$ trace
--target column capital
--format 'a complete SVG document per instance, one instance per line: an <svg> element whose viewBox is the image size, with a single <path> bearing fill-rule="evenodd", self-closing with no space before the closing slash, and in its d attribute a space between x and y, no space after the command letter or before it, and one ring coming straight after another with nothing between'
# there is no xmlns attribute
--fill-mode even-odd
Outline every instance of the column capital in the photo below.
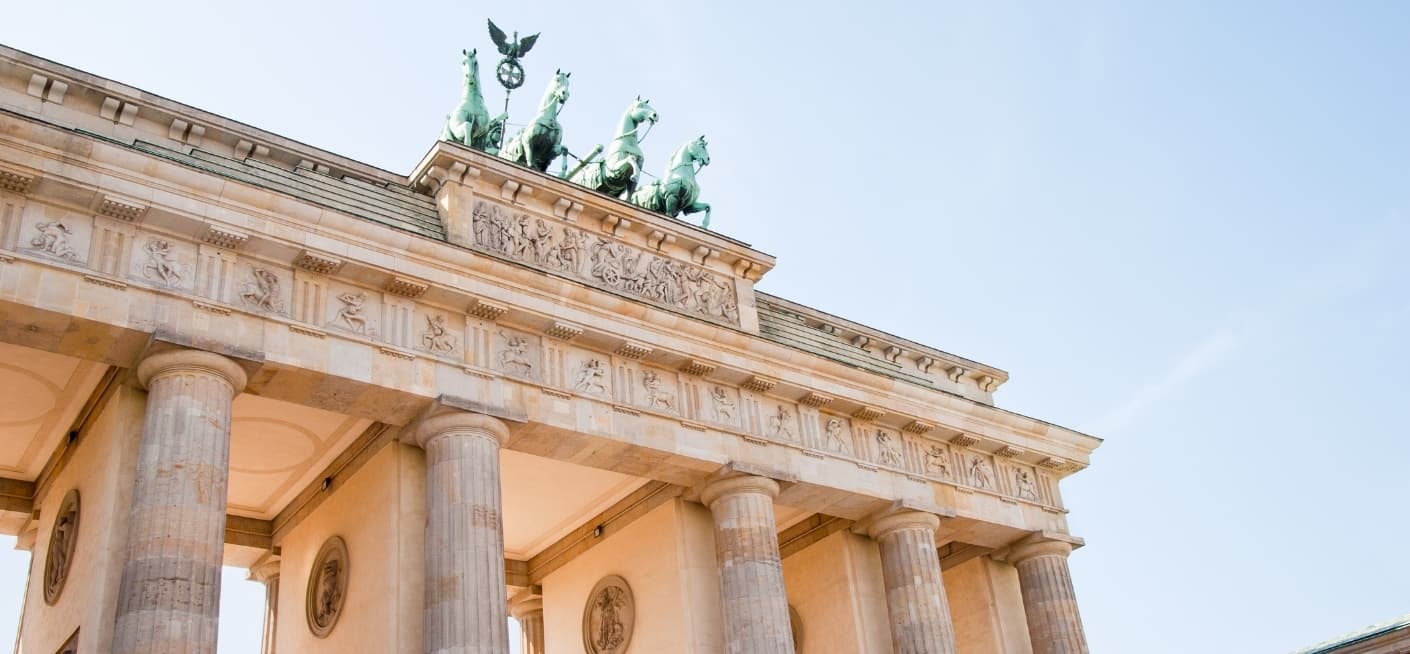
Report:
<svg viewBox="0 0 1410 654"><path fill-rule="evenodd" d="M271 553L267 553L262 556L249 568L247 579L253 581L265 584L278 579L280 575L280 566L281 560L279 555Z"/></svg>
<svg viewBox="0 0 1410 654"><path fill-rule="evenodd" d="M494 438L498 446L502 446L508 441L510 434L508 426L499 419L483 414L460 411L454 411L427 417L415 426L410 435L410 442L424 449L430 441L441 436L456 434L487 436Z"/></svg>
<svg viewBox="0 0 1410 654"><path fill-rule="evenodd" d="M872 538L878 540L894 532L907 529L922 530L934 533L940 525L940 516L928 512L912 510L903 510L879 517L868 527L868 535Z"/></svg>
<svg viewBox="0 0 1410 654"><path fill-rule="evenodd" d="M736 494L749 493L766 495L771 499L776 498L780 492L780 487L777 481L770 478L756 475L735 475L709 482L701 489L700 500L705 506L713 508L713 504L722 497Z"/></svg>
<svg viewBox="0 0 1410 654"><path fill-rule="evenodd" d="M511 616L517 620L521 620L525 617L535 613L543 613L543 598L539 596L533 596L531 597L526 597L511 601L508 608Z"/></svg>
<svg viewBox="0 0 1410 654"><path fill-rule="evenodd" d="M137 367L138 380L144 388L149 388L152 381L163 376L185 372L197 372L221 378L231 386L234 394L241 393L247 382L247 374L236 362L224 356L207 351L190 349L179 349L159 352L146 357Z"/></svg>
<svg viewBox="0 0 1410 654"><path fill-rule="evenodd" d="M1066 559L1071 551L1082 544L1081 540L1071 536L1054 532L1036 532L1011 546L1005 556L1006 560L1013 565L1042 556L1059 556Z"/></svg>

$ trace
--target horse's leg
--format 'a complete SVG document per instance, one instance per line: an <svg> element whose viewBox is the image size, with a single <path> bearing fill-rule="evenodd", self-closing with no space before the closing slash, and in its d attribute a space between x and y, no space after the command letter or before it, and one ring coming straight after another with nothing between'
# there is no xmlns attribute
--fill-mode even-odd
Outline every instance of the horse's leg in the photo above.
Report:
<svg viewBox="0 0 1410 654"><path fill-rule="evenodd" d="M708 203L700 202L695 202L683 208L683 213L688 215L704 211L705 215L702 221L701 228L709 228L711 207Z"/></svg>

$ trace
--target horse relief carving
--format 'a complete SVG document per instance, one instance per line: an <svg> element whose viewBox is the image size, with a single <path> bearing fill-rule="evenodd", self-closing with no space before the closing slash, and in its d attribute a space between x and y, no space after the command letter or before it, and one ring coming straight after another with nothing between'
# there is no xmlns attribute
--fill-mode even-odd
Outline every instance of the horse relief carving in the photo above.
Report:
<svg viewBox="0 0 1410 654"><path fill-rule="evenodd" d="M951 477L949 466L949 457L943 446L933 443L925 453L925 463L927 472L933 472L943 477Z"/></svg>
<svg viewBox="0 0 1410 654"><path fill-rule="evenodd" d="M523 376L528 376L532 374L535 365L531 360L529 351L530 345L530 340L526 337L500 332L501 336L504 340L505 346L499 353L499 363L501 369L512 374Z"/></svg>
<svg viewBox="0 0 1410 654"><path fill-rule="evenodd" d="M269 313L280 314L285 313L278 276L269 270L262 268L252 268L251 273L251 279L242 282L239 297L242 303L251 308Z"/></svg>
<svg viewBox="0 0 1410 654"><path fill-rule="evenodd" d="M653 409L662 409L673 412L677 411L675 393L667 388L655 371L645 370L642 374L642 385L646 392L645 399L646 406Z"/></svg>
<svg viewBox="0 0 1410 654"><path fill-rule="evenodd" d="M76 261L80 258L69 239L75 234L68 226L61 221L38 222L34 227L39 233L29 241L31 249L59 258Z"/></svg>
<svg viewBox="0 0 1410 654"><path fill-rule="evenodd" d="M734 324L739 320L737 300L732 280L722 278L694 265L658 256L601 236L590 236L573 227L564 227L524 214L512 215L501 206L482 201L476 204L472 217L475 245L484 250L545 269L568 274L587 283L660 304L694 315Z"/></svg>
<svg viewBox="0 0 1410 654"><path fill-rule="evenodd" d="M144 249L148 258L142 267L142 274L144 278L171 287L181 286L188 267L178 262L170 242L156 238L147 239Z"/></svg>

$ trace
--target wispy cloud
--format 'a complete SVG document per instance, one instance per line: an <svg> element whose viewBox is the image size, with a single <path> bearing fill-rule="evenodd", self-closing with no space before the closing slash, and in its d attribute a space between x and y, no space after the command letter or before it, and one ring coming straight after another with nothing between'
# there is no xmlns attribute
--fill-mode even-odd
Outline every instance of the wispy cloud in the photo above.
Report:
<svg viewBox="0 0 1410 654"><path fill-rule="evenodd" d="M1098 420L1096 433L1109 434L1121 431L1151 408L1182 387L1223 365L1240 347L1241 341L1235 329L1230 326L1221 326L1211 332L1176 360L1172 366L1154 382L1140 387L1122 403Z"/></svg>

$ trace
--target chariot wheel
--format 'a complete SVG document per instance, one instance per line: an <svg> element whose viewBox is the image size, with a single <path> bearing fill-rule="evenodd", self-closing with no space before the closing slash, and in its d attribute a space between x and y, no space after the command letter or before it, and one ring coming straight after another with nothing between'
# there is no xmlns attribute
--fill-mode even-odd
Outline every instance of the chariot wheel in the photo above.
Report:
<svg viewBox="0 0 1410 654"><path fill-rule="evenodd" d="M497 79L505 88L511 90L519 88L524 83L524 71L521 65L516 60L509 58L505 58L500 61L496 70Z"/></svg>

